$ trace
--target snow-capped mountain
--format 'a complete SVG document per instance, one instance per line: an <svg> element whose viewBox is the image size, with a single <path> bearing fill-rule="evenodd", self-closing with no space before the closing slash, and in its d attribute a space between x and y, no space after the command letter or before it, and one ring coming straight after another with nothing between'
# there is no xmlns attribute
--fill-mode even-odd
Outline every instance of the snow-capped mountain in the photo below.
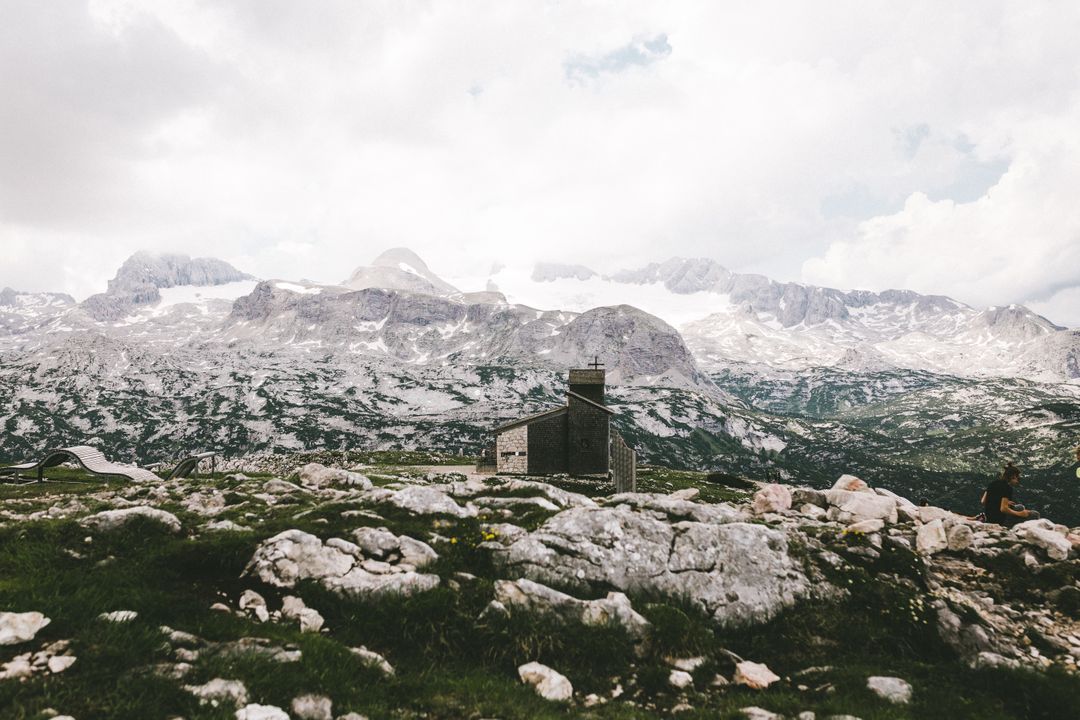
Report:
<svg viewBox="0 0 1080 720"><path fill-rule="evenodd" d="M608 369L609 395L620 433L639 450L641 460L825 483L841 471L861 472L896 490L962 501L972 472L987 473L1005 456L1037 469L1033 487L1062 507L1073 507L1050 480L1080 429L1080 385L1061 383L1075 369L1076 336L1021 308L973 309L948 299L905 292L845 293L732 274L707 261L672 261L609 279L574 268L548 269L540 282L501 270L483 292L459 292L408 251L392 251L367 268L391 287L354 287L297 280L255 280L218 261L138 256L127 262L97 301L80 303L56 294L0 293L0 459L22 459L51 444L91 443L122 459L154 460L187 446L209 446L230 454L301 449L427 447L478 452L495 424L563 402L566 367L581 366L598 356ZM1000 377L968 380L975 357ZM686 320L682 334L651 308ZM1027 366L1025 380L1007 376Z"/></svg>
<svg viewBox="0 0 1080 720"><path fill-rule="evenodd" d="M431 272L424 261L408 248L393 248L382 253L370 265L357 267L349 277L340 285L353 290L373 288L401 290L432 295L446 296L458 293L457 289Z"/></svg>
<svg viewBox="0 0 1080 720"><path fill-rule="evenodd" d="M117 320L129 314L138 307L154 305L162 299L161 290L168 288L213 286L253 280L252 276L243 273L223 261L213 258L191 258L185 255L138 252L123 264L114 278L109 281L107 292L88 297L81 306L90 316L99 321Z"/></svg>
<svg viewBox="0 0 1080 720"><path fill-rule="evenodd" d="M674 259L603 277L587 269L540 265L526 282L508 270L493 278L512 298L532 302L547 292L572 310L601 300L608 303L628 301L677 325L699 365L709 373L739 362L795 370L817 367L851 368L900 368L974 377L1020 377L1052 382L1080 380L1080 331L1063 328L1019 305L979 310L949 298L896 289L882 292L847 291L774 281L760 275L732 273L710 259Z"/></svg>

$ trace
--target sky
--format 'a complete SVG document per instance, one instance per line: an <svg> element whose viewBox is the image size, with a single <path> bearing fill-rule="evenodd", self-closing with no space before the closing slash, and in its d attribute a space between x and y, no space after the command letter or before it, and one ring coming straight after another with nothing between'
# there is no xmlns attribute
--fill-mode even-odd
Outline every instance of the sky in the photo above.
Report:
<svg viewBox="0 0 1080 720"><path fill-rule="evenodd" d="M580 263L606 273L676 256L712 258L731 270L844 289L902 288L951 296L978 307L1021 302L1061 324L1080 326L1080 4L1070 2L699 2L389 1L376 2L3 0L0 51L0 288L66 291L80 298L101 290L123 260L139 249L217 256L258 277L339 282L388 247L409 246L446 278L482 276L494 265L528 266L537 261Z"/></svg>

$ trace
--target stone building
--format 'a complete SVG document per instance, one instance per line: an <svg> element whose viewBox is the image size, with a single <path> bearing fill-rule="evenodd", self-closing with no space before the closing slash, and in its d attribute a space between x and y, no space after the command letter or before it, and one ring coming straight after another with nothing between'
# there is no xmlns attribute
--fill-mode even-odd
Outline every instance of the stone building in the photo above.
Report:
<svg viewBox="0 0 1080 720"><path fill-rule="evenodd" d="M519 419L496 428L496 465L498 474L546 475L564 473L575 475L612 476L618 484L633 483L634 453L609 424L613 411L605 405L605 370L596 367L588 369L570 369L566 405Z"/></svg>

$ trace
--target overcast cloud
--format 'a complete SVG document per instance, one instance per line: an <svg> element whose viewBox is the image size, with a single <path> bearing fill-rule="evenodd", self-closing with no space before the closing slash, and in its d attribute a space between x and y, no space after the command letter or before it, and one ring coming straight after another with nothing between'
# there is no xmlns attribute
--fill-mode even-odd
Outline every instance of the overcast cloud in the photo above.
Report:
<svg viewBox="0 0 1080 720"><path fill-rule="evenodd" d="M766 2L740 8L721 3L393 2L170 2L6 0L0 32L0 287L65 290L79 297L101 290L122 260L140 248L219 256L258 276L338 281L385 248L405 244L443 276L482 276L493 263L574 262L609 271L675 255L712 257L731 269L844 288L904 287L983 305L1024 302L1060 323L1080 326L1080 44L1080 5L1069 2Z"/></svg>

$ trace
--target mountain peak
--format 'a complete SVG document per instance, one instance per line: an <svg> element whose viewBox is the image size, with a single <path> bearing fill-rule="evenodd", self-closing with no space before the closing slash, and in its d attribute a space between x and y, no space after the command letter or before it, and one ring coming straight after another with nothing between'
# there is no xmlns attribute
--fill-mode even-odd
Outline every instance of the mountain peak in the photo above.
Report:
<svg viewBox="0 0 1080 720"><path fill-rule="evenodd" d="M439 296L446 296L458 293L458 289L438 277L415 252L407 248L400 247L389 249L380 254L369 266L360 266L341 284L351 289L356 290L376 288L401 290Z"/></svg>
<svg viewBox="0 0 1080 720"><path fill-rule="evenodd" d="M192 258L186 254L157 253L141 250L129 257L119 268L115 277L109 281L107 292L92 296L82 303L82 307L97 320L114 320L127 314L137 306L154 304L161 299L160 289L182 286L214 286L256 278L240 271L230 264L219 259L207 257Z"/></svg>

